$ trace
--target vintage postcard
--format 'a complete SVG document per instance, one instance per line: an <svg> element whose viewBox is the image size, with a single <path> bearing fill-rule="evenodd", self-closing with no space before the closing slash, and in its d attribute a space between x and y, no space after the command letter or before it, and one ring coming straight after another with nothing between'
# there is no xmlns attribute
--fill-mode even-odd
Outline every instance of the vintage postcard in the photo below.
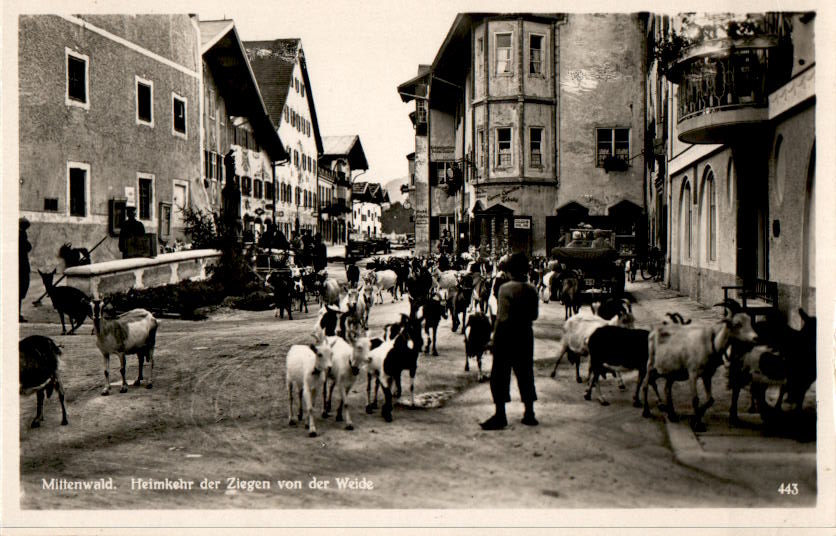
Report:
<svg viewBox="0 0 836 536"><path fill-rule="evenodd" d="M833 7L809 2L687 3L447 2L170 2L3 5L2 342L3 531L44 533L204 529L342 529L461 530L551 528L565 531L834 530L833 283Z"/></svg>

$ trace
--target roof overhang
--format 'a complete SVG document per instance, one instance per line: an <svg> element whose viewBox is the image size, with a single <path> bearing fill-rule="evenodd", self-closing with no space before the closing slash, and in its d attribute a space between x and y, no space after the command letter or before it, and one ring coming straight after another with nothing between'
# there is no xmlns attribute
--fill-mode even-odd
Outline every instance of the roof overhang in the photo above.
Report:
<svg viewBox="0 0 836 536"><path fill-rule="evenodd" d="M202 48L202 56L211 70L223 96L228 114L247 118L252 126L259 144L267 151L273 161L286 159L287 155L275 127L269 117L265 104L249 62L244 47L232 22L205 44Z"/></svg>

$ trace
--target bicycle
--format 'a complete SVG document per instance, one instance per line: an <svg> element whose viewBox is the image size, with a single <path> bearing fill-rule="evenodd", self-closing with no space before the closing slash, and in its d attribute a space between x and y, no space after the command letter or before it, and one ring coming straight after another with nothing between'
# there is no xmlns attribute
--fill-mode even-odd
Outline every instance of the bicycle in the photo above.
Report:
<svg viewBox="0 0 836 536"><path fill-rule="evenodd" d="M657 254L651 253L649 258L643 260L640 264L640 272L643 280L648 280L652 278L656 280L662 279L664 272L664 264L659 255Z"/></svg>

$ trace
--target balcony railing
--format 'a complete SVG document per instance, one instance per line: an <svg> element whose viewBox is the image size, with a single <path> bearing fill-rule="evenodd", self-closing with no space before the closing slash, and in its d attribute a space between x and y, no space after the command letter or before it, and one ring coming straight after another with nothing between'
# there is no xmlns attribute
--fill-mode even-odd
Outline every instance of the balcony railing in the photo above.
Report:
<svg viewBox="0 0 836 536"><path fill-rule="evenodd" d="M770 56L774 56L773 49L764 48L735 49L720 57L703 57L691 62L684 68L678 89L679 111L678 121L682 122L698 115L747 107L766 107L770 86L770 73L775 70L770 68Z"/></svg>

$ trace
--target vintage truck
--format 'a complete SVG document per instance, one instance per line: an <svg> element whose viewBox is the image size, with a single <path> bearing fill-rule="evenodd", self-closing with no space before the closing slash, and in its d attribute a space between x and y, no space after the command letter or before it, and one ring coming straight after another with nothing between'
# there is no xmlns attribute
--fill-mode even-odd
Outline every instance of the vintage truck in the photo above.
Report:
<svg viewBox="0 0 836 536"><path fill-rule="evenodd" d="M587 302L604 300L609 297L618 297L623 293L625 284L625 274L622 260L615 246L615 234L612 230L583 228L581 229L572 229L561 238L559 246L552 249L551 254L566 270L574 270L580 274L579 284L583 302Z"/></svg>

